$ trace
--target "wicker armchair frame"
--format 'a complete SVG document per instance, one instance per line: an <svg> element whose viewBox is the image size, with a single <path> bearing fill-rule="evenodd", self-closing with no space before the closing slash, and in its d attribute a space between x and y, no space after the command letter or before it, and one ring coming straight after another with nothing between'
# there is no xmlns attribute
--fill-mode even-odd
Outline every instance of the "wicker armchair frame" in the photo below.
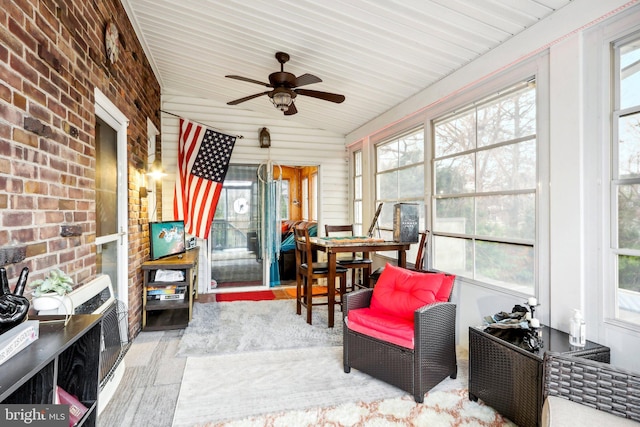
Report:
<svg viewBox="0 0 640 427"><path fill-rule="evenodd" d="M543 394L545 399L549 396L556 396L622 417L640 422L640 374L615 367L605 363L564 354L547 352L544 357L544 387Z"/></svg>
<svg viewBox="0 0 640 427"><path fill-rule="evenodd" d="M430 304L416 310L414 316L414 350L390 343L350 330L345 323L343 327L343 360L345 374L354 368L411 393L417 403L423 403L425 393L448 376L455 379L457 375L457 364L455 346L456 305L450 302ZM343 307L343 321L346 319L350 310L369 307L373 289L362 289L345 295L345 303Z"/></svg>

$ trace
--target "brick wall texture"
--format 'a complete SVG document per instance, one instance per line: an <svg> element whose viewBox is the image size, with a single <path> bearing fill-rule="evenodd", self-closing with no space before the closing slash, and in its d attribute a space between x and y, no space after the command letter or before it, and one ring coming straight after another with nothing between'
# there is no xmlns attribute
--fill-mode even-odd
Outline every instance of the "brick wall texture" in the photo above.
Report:
<svg viewBox="0 0 640 427"><path fill-rule="evenodd" d="M128 269L129 330L132 337L138 333L141 325L142 264L148 257L148 225L146 199L139 197L140 167L147 159L147 118L159 129L160 88L133 29L119 0L1 0L0 17L0 247L12 288L22 268L26 266L31 270L29 281L41 278L53 267L59 267L73 277L76 287L84 285L96 276L96 164L95 131L96 126L94 89L98 88L129 120L127 146L129 262ZM107 60L105 45L105 30L108 22L115 22L119 31L120 53L115 65Z"/></svg>

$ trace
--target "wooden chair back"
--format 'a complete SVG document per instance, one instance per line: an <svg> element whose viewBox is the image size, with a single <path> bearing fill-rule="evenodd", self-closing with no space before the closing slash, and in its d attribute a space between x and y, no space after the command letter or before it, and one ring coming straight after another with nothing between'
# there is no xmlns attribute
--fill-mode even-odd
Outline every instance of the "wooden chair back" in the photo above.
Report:
<svg viewBox="0 0 640 427"><path fill-rule="evenodd" d="M332 235L337 237L341 237L354 236L354 229L352 224L346 225L333 225L325 224L325 235L328 237ZM352 252L350 256L354 259L356 256L356 252ZM343 258L349 254L338 254Z"/></svg>
<svg viewBox="0 0 640 427"><path fill-rule="evenodd" d="M308 269L311 270L312 268L312 259L313 261L311 246L310 242L308 229L305 227L299 225L294 227L294 238L296 253L296 269L299 271L300 266L303 264L307 264Z"/></svg>
<svg viewBox="0 0 640 427"><path fill-rule="evenodd" d="M354 234L353 226L352 224L346 225L333 225L325 224L325 232L326 236L330 236L331 234L342 233L344 234L342 235L353 236Z"/></svg>
<svg viewBox="0 0 640 427"><path fill-rule="evenodd" d="M426 230L419 233L420 237L417 255L416 258L415 267L414 265L415 270L422 270L424 265L424 259L427 255L428 251L426 249L428 242L428 238L430 231Z"/></svg>

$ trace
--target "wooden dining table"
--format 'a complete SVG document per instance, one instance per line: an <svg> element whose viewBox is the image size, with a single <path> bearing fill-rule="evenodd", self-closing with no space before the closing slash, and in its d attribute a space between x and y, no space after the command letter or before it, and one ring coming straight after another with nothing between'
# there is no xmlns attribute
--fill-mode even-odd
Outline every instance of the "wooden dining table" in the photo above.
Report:
<svg viewBox="0 0 640 427"><path fill-rule="evenodd" d="M390 241L385 241L381 239L355 236L353 237L311 237L310 240L313 250L321 251L326 253L329 271L328 276L328 327L334 327L335 289L336 267L338 253L345 253L362 252L364 258L370 258L370 252L389 251L398 251L397 265L401 267L406 267L406 251L409 250L411 243L407 243ZM363 278L363 285L369 288L369 276Z"/></svg>

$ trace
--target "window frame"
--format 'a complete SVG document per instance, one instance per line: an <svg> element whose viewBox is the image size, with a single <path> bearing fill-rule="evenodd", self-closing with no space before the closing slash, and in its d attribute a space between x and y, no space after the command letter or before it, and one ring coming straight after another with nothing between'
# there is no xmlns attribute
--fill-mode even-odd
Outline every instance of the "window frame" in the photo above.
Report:
<svg viewBox="0 0 640 427"><path fill-rule="evenodd" d="M435 207L434 182L434 122L449 114L459 112L475 103L489 99L492 94L498 94L503 90L511 87L518 83L533 78L536 83L536 105L537 115L536 133L537 143L536 152L537 160L535 202L535 226L533 272L534 276L532 293L542 301L548 300L550 267L549 257L550 243L549 235L550 221L549 216L550 198L549 185L550 177L549 162L550 155L549 138L549 52L545 51L484 81L479 81L469 85L467 89L439 103L427 111L425 123L426 153L429 184L427 191L427 201L428 228L433 231L434 211ZM457 277L460 282L519 297L525 297L532 294L519 289L511 288L466 277ZM433 249L428 254L425 268L433 268ZM433 232L429 238L433 240ZM429 246L433 248L433 241Z"/></svg>
<svg viewBox="0 0 640 427"><path fill-rule="evenodd" d="M390 226L386 226L382 221L384 212L393 212L393 205L397 203L418 203L419 207L419 231L424 230L427 222L426 215L425 194L426 169L426 142L423 123L417 126L411 126L393 135L380 140L373 145L372 153L374 161L373 179L374 193L374 205L377 209L378 203L384 203L382 212L379 218L377 226L374 232L374 237L378 236L377 231L386 240L393 240L393 230L392 219ZM379 175L397 172L420 166L422 164L423 174L422 190L420 196L406 197L400 197L400 195L393 199L385 198L381 198L379 193L378 182ZM398 164L394 167L385 169L380 172L378 161L378 151L381 147L418 134L422 135L423 154L422 161L403 165ZM397 260L397 251L384 251L376 254L390 260ZM411 247L407 252L406 257L410 264L415 259L417 252L416 244ZM399 148L396 153L401 154Z"/></svg>
<svg viewBox="0 0 640 427"><path fill-rule="evenodd" d="M503 88L499 92L464 106L460 111L454 111L432 120L432 136L434 152L437 152L438 142L435 134L438 126L455 123L456 119L472 120L473 141L456 151L442 154L432 159L434 163L432 181L433 196L431 205L433 222L432 232L433 240L452 239L463 245L463 249L466 253L465 260L469 260L467 256L471 257L472 267L464 272L460 271L451 272L474 280L485 281L478 278L480 273L479 262L479 248L487 245L492 246L498 245L502 248L510 248L528 247L531 252L531 277L533 289L526 285L513 282L501 282L496 277L492 281L494 285L502 287L523 287L523 293L529 294L531 290L535 291L535 273L534 269L535 241L532 237L535 233L535 229L530 237L507 235L500 236L480 233L478 229L481 225L479 212L481 203L494 197L504 197L533 196L533 212L535 216L535 201L538 164L537 151L537 126L524 135L510 136L503 140L492 141L486 145L480 142L481 135L479 124L481 112L486 109L495 109L515 95L533 93L535 98L533 104L535 109L535 124L539 119L537 113L537 90L535 86L535 78L531 78ZM488 189L479 188L481 180L480 171L481 158L488 153L499 153L502 148L512 148L525 147L532 140L535 144L535 157L533 181L524 188ZM452 189L444 190L438 187L438 169L435 165L440 162L445 162L452 159L470 160L473 164L473 189L460 188L456 191ZM436 227L439 216L436 215L441 201L446 205L447 201L453 202L464 201L472 206L470 221L473 230L446 231ZM438 246L435 240L432 245L432 253L435 257ZM441 268L436 262L435 268ZM464 273L470 273L470 277ZM491 282L487 276L486 280Z"/></svg>
<svg viewBox="0 0 640 427"><path fill-rule="evenodd" d="M623 318L620 313L619 293L620 295L619 256L625 256L640 257L640 249L625 248L620 247L619 236L619 214L618 191L621 187L640 184L640 177L620 178L618 174L619 166L619 125L621 118L634 114L640 113L640 102L635 105L621 108L620 49L632 42L640 42L640 29L631 29L622 36L607 42L608 57L611 58L612 63L609 87L611 91L610 121L611 136L609 145L610 149L609 168L608 176L609 181L608 192L609 205L608 256L609 261L605 277L609 278L610 287L605 288L605 317L610 323L636 330L640 329L640 315L636 315L637 321L630 320L630 317Z"/></svg>

